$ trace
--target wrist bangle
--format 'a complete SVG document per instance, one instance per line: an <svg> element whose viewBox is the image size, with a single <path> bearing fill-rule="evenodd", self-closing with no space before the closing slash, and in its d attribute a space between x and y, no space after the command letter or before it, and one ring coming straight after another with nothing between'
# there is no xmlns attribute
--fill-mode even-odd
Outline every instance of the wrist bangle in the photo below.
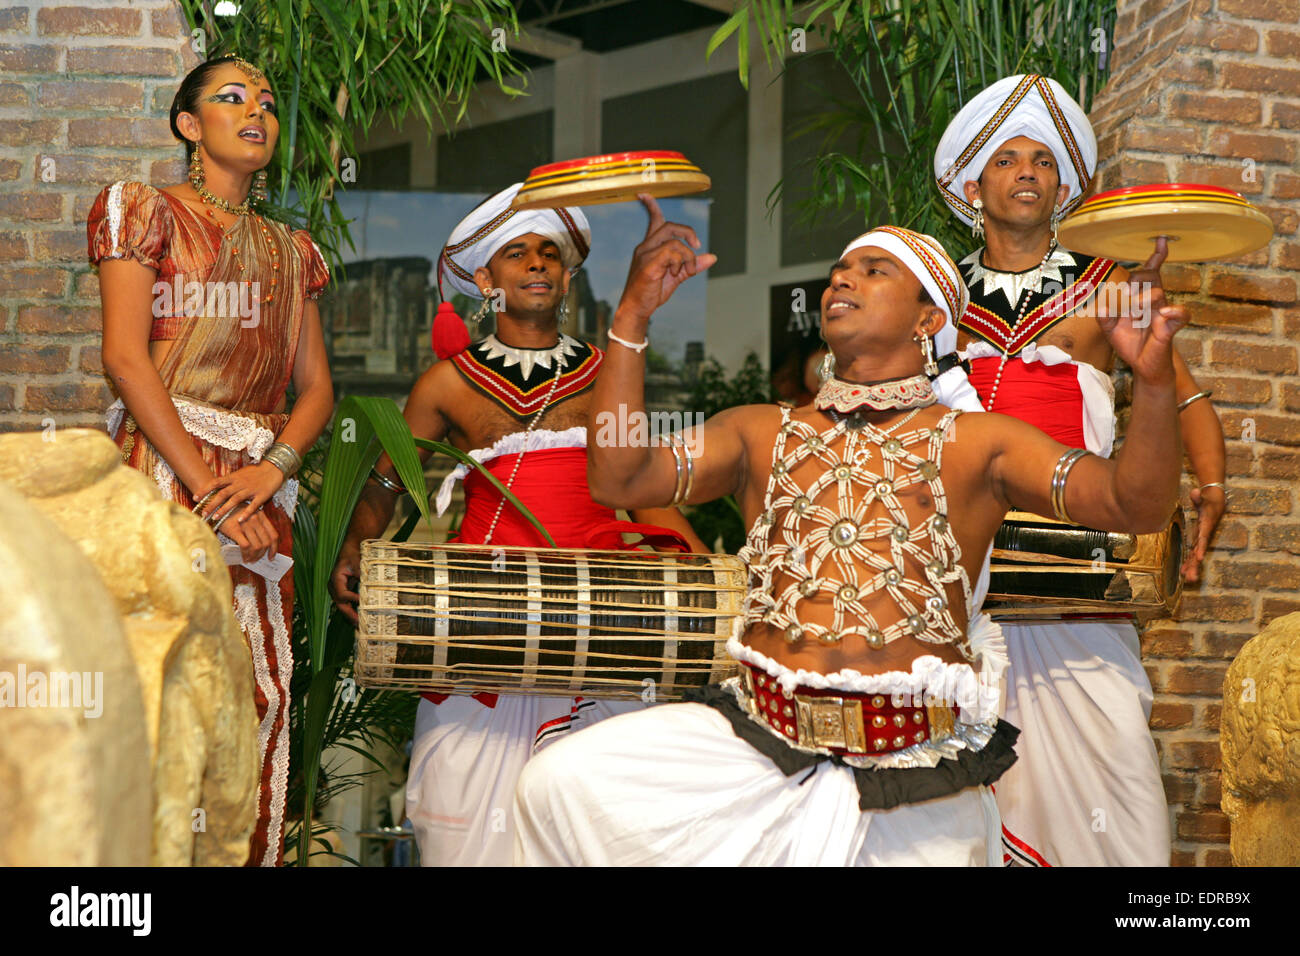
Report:
<svg viewBox="0 0 1300 956"><path fill-rule="evenodd" d="M377 471L377 468L372 467L370 475L376 482L386 489L397 494L402 494L406 490L403 485L393 481Z"/></svg>
<svg viewBox="0 0 1300 956"><path fill-rule="evenodd" d="M287 477L291 476L301 467L302 459L292 447L282 442L275 442L262 454L262 460L271 463Z"/></svg>
<svg viewBox="0 0 1300 956"><path fill-rule="evenodd" d="M199 514L203 507L212 497L218 489L214 488L209 491L198 500L192 509L193 514Z"/></svg>
<svg viewBox="0 0 1300 956"><path fill-rule="evenodd" d="M648 337L640 343L634 343L617 336L612 330L608 332L608 337L610 341L615 342L639 354L649 346Z"/></svg>
<svg viewBox="0 0 1300 956"><path fill-rule="evenodd" d="M1223 490L1226 498L1227 492L1226 485L1222 482L1211 482L1200 485L1198 490L1203 490L1207 488L1216 487Z"/></svg>
<svg viewBox="0 0 1300 956"><path fill-rule="evenodd" d="M1193 403L1203 398L1209 398L1213 394L1212 390L1204 390L1188 398L1177 404L1177 411L1180 412Z"/></svg>

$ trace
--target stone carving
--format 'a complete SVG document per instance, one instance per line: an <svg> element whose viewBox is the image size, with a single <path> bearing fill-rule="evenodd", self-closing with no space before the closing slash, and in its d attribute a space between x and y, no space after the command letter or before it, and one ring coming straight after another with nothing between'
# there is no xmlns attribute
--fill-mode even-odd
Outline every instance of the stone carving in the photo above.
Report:
<svg viewBox="0 0 1300 956"><path fill-rule="evenodd" d="M251 658L233 613L231 584L215 538L200 519L161 497L153 482L122 463L116 446L101 432L69 428L52 434L22 433L0 436L0 481L8 482L84 553L116 603L142 694L145 741L113 740L102 745L106 754L147 745L152 777L152 839L148 862L155 865L243 865L255 820L258 789L257 728ZM148 819L149 809L125 801L113 809L123 828L138 814ZM105 674L105 715L119 704ZM23 556L7 565L31 565L30 542L19 542ZM117 636L89 630L96 642L111 643ZM0 659L6 656L7 641L0 644Z"/></svg>
<svg viewBox="0 0 1300 956"><path fill-rule="evenodd" d="M1231 821L1231 853L1237 866L1300 866L1300 612L1277 619L1244 645L1226 673L1221 728L1222 770L1222 808Z"/></svg>

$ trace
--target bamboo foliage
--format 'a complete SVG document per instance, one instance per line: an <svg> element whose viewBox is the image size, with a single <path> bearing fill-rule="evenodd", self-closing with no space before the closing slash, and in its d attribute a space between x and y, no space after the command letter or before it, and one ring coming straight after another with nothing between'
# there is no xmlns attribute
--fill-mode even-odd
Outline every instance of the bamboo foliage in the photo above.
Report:
<svg viewBox="0 0 1300 956"><path fill-rule="evenodd" d="M796 202L806 220L815 220L821 212L849 207L862 213L864 227L885 221L934 235L953 253L970 248L972 239L944 204L933 181L932 158L948 122L975 93L1006 75L1036 72L1056 79L1087 109L1108 73L1116 0L829 0L797 5L789 0L739 0L733 15L716 30L707 49L711 53L734 36L740 44L740 75L747 86L750 61L746 47L751 30L767 59L783 62L792 54L796 28L825 42L825 49L812 55L831 56L852 80L856 93L850 102L831 103L799 132L820 137L822 147L813 170L813 189L809 196L783 196L778 188L770 199Z"/></svg>
<svg viewBox="0 0 1300 956"><path fill-rule="evenodd" d="M514 6L507 0L242 0L235 14L216 16L212 0L180 0L191 27L204 35L206 58L232 52L265 70L276 95L281 127L276 159L269 171L275 217L309 230L333 266L347 237L347 223L333 198L335 186L357 170L353 130L367 128L381 115L398 124L412 113L432 129L436 119L448 127L464 116L474 84L490 78L509 94L522 93L523 72L502 40L519 34Z"/></svg>

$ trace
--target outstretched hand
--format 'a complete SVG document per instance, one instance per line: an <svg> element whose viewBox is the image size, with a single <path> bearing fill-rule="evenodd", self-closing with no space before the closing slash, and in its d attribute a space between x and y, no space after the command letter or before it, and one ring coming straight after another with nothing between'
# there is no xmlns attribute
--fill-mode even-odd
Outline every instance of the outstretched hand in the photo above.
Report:
<svg viewBox="0 0 1300 956"><path fill-rule="evenodd" d="M1132 272L1126 285L1117 288L1118 295L1101 295L1097 311L1097 322L1117 355L1129 365L1135 376L1147 381L1164 382L1173 380L1172 343L1174 335L1187 324L1189 318L1185 307L1168 305L1160 282L1159 269L1168 255L1168 242L1163 236L1156 240L1155 251L1141 268Z"/></svg>
<svg viewBox="0 0 1300 956"><path fill-rule="evenodd" d="M650 215L644 239L635 249L618 311L633 318L646 320L669 299L677 287L688 278L707 269L717 261L716 256L708 253L696 254L692 251L701 247L701 242L693 229L685 225L666 221L656 200L648 194L640 194L639 198Z"/></svg>

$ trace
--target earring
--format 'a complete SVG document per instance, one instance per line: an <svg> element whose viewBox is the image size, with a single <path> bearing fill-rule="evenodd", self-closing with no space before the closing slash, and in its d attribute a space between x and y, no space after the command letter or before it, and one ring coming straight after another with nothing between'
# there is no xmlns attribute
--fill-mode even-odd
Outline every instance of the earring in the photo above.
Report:
<svg viewBox="0 0 1300 956"><path fill-rule="evenodd" d="M820 383L824 384L834 377L836 366L836 362L834 354L828 349L826 354L818 365L817 372Z"/></svg>
<svg viewBox="0 0 1300 956"><path fill-rule="evenodd" d="M470 317L469 322L471 329L471 337L478 337L480 330L480 324L492 309L492 290L488 289L480 290L483 297L483 301L478 310Z"/></svg>
<svg viewBox="0 0 1300 956"><path fill-rule="evenodd" d="M190 156L190 160L188 178L196 192L202 189L205 183L205 177L199 148L202 141L196 141Z"/></svg>
<svg viewBox="0 0 1300 956"><path fill-rule="evenodd" d="M251 190L251 195L254 201L260 204L267 202L269 196L267 184L267 173L265 169L261 169L255 174Z"/></svg>
<svg viewBox="0 0 1300 956"><path fill-rule="evenodd" d="M934 350L932 338L928 335L914 335L914 341L919 342L921 349L924 361L923 369L926 375L932 379L938 375L939 371L937 363L935 361Z"/></svg>
<svg viewBox="0 0 1300 956"><path fill-rule="evenodd" d="M561 327L565 324L568 318L568 299L567 294L561 298L558 309L557 316L557 324Z"/></svg>
<svg viewBox="0 0 1300 956"><path fill-rule="evenodd" d="M1058 229L1061 218L1061 207L1057 206L1054 210L1050 221L1052 236L1054 244L1058 241Z"/></svg>
<svg viewBox="0 0 1300 956"><path fill-rule="evenodd" d="M976 198L973 205L976 212L972 226L972 236L979 238L984 237L984 223L983 204L982 199Z"/></svg>

